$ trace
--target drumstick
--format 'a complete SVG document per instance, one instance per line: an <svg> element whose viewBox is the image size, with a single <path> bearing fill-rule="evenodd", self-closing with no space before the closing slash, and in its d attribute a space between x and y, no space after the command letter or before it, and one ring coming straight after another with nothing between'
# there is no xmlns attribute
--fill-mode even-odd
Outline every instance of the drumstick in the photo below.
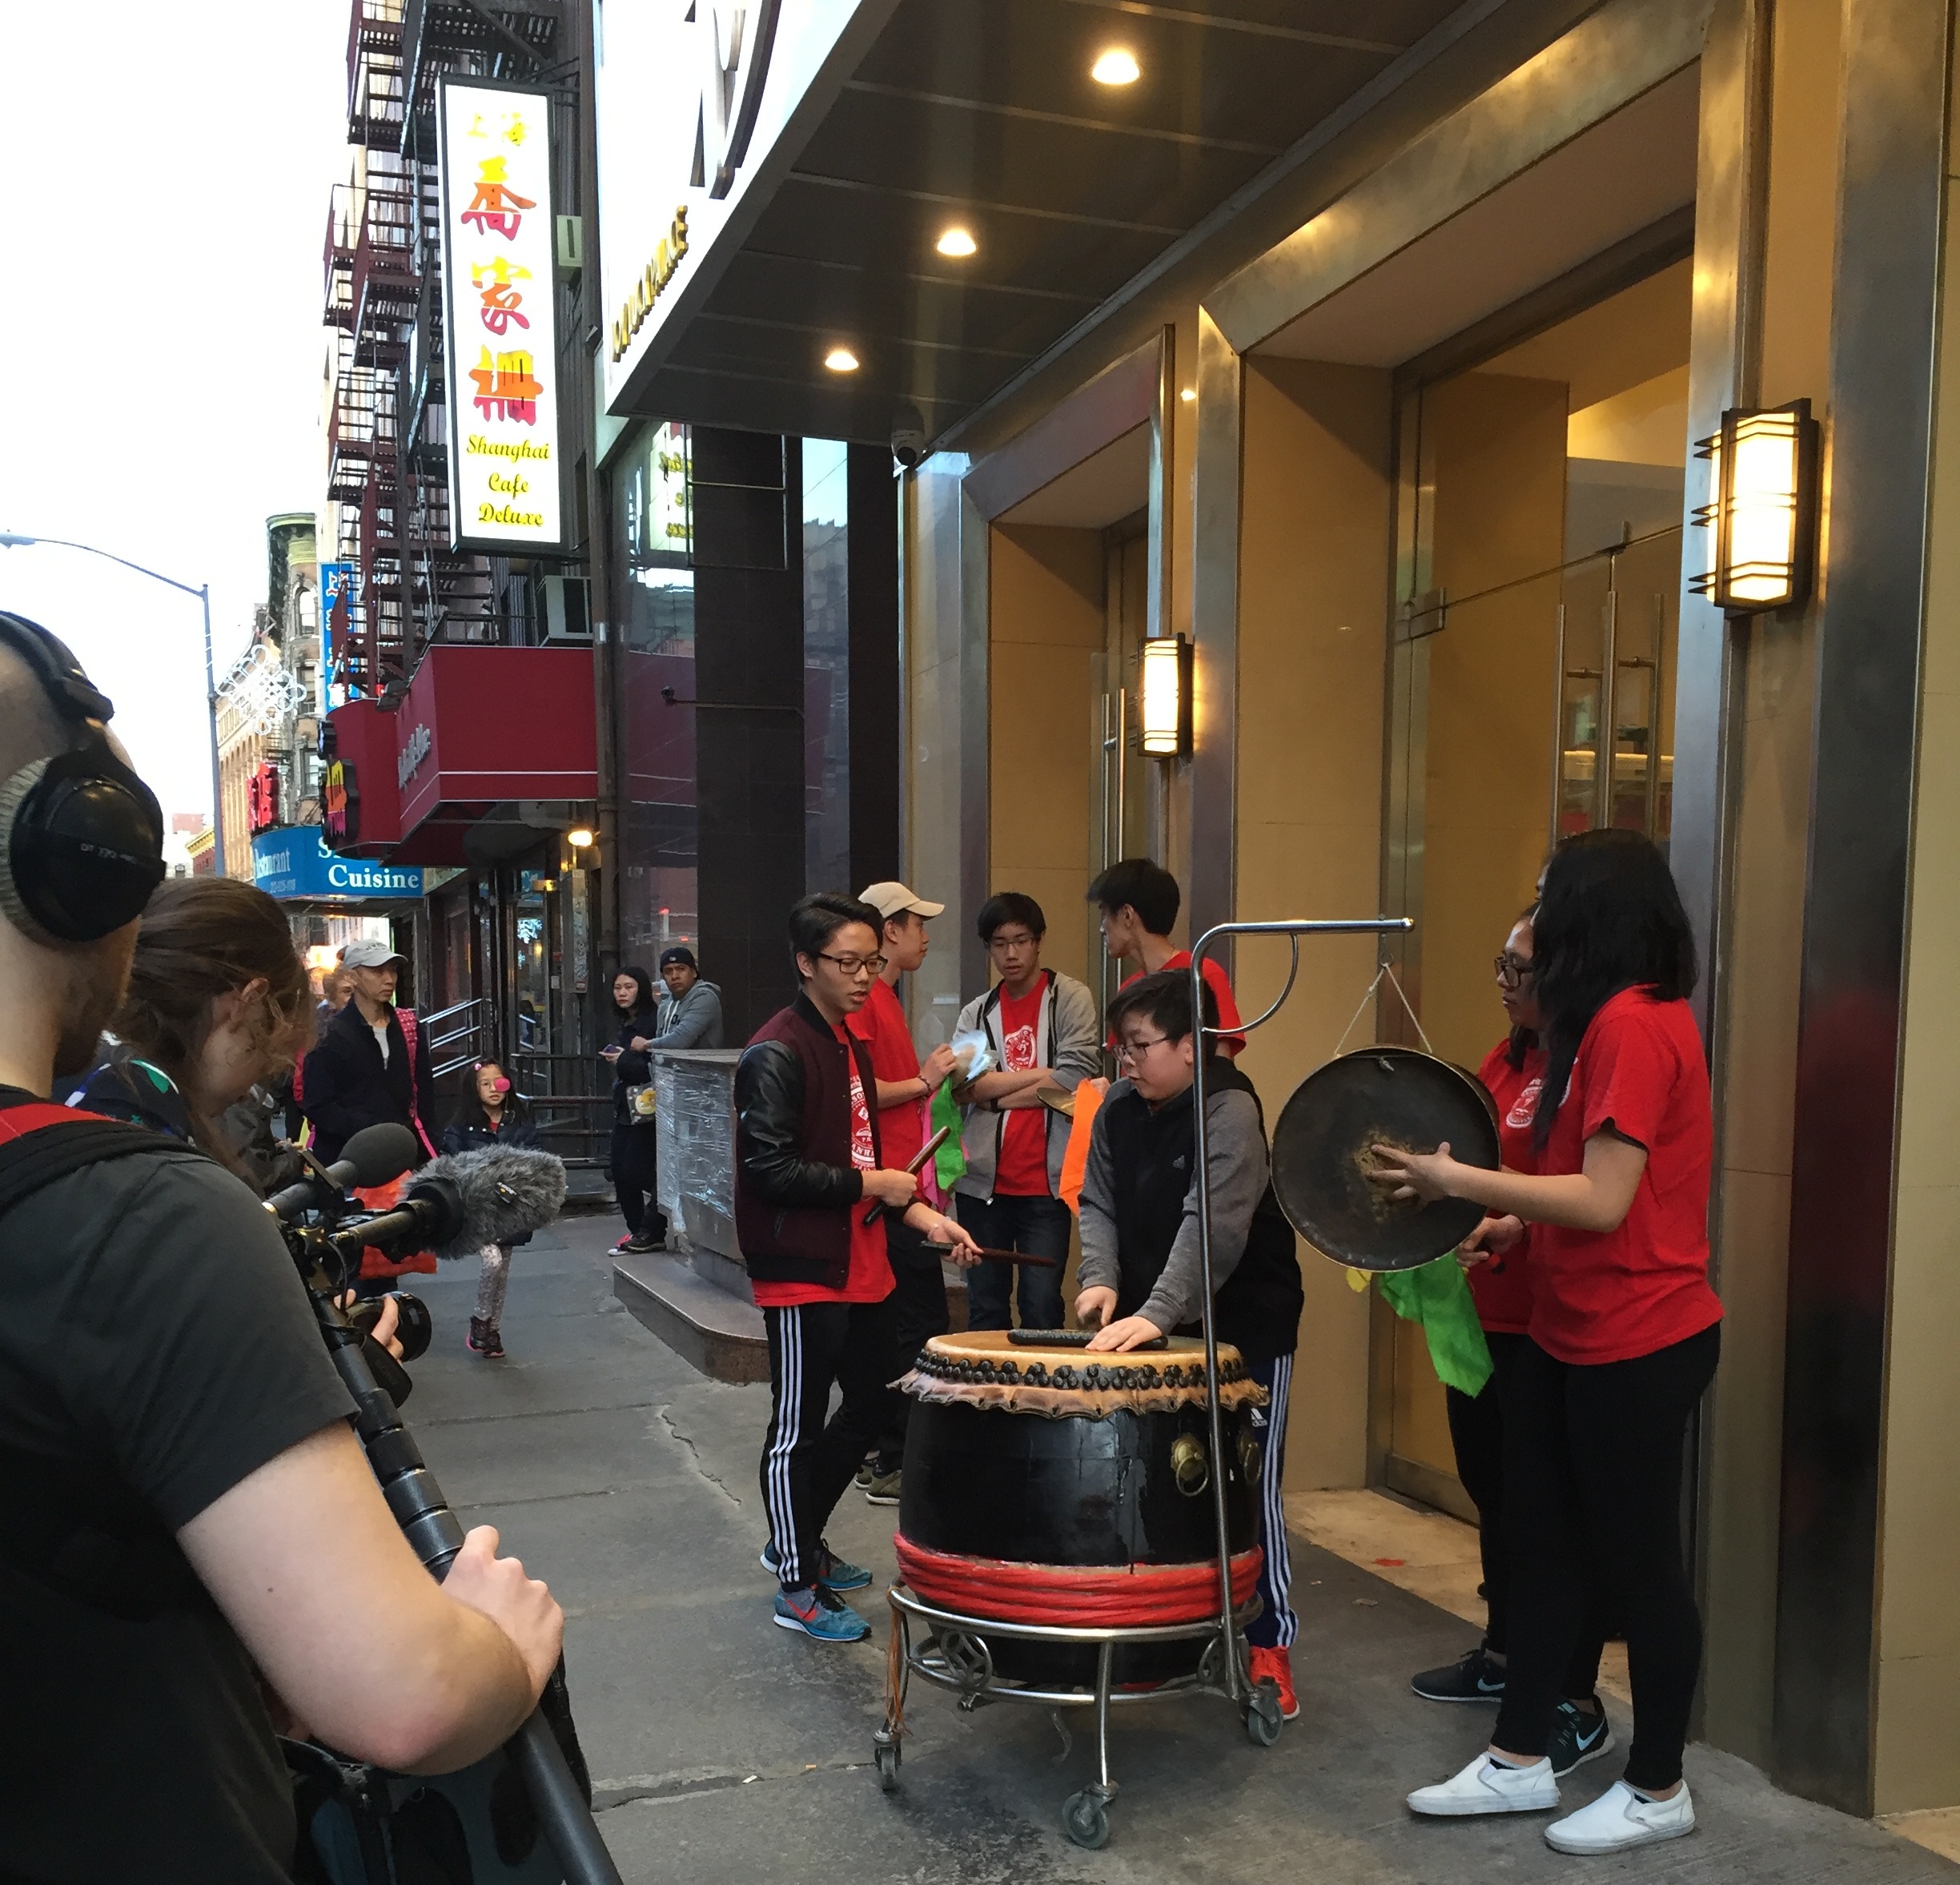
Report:
<svg viewBox="0 0 1960 1885"><path fill-rule="evenodd" d="M982 1248L978 1253L980 1260L1034 1267L1052 1268L1058 1267L1062 1260L1012 1250ZM956 1247L950 1244L928 1242L925 1247L938 1254L950 1254Z"/></svg>
<svg viewBox="0 0 1960 1885"><path fill-rule="evenodd" d="M930 1139L914 1158L903 1168L907 1174L915 1176L950 1135L952 1129L950 1124L942 1127ZM866 1212L862 1221L867 1228L875 1223L886 1208L882 1201L874 1201Z"/></svg>

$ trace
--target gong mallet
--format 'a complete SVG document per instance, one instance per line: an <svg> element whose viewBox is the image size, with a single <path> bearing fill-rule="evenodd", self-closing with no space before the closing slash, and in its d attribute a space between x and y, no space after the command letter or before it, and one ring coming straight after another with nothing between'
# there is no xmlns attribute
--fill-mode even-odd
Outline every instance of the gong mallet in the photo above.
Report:
<svg viewBox="0 0 1960 1885"><path fill-rule="evenodd" d="M903 1168L906 1174L915 1176L951 1133L952 1128L950 1124L940 1128ZM874 1224L886 1208L882 1201L874 1201L866 1212L862 1221L866 1228Z"/></svg>

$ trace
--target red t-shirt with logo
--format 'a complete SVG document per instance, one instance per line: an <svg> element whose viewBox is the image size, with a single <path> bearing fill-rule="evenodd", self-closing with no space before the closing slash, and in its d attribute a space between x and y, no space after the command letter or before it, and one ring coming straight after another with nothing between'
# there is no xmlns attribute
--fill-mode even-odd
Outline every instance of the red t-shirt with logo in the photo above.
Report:
<svg viewBox="0 0 1960 1885"><path fill-rule="evenodd" d="M1498 1115L1500 1162L1507 1170L1529 1175L1539 1171L1537 1154L1532 1143L1532 1120L1543 1079L1544 1057L1541 1049L1528 1049L1520 1067L1510 1065L1508 1036L1494 1047L1480 1067L1478 1079L1492 1096ZM1528 1262L1532 1239L1539 1233L1528 1228L1525 1237L1511 1249L1471 1267L1466 1273L1480 1323L1488 1332L1523 1334L1529 1331L1532 1300L1532 1281Z"/></svg>
<svg viewBox="0 0 1960 1885"><path fill-rule="evenodd" d="M1007 1109L1001 1113L1002 1135L994 1190L994 1196L1049 1196L1050 1188L1046 1157L1047 1108L1039 1104ZM1037 1067L1042 1005L1047 995L1051 972L1042 971L1028 995L1017 1000L1002 990L998 1015L1004 1071L1026 1071Z"/></svg>
<svg viewBox="0 0 1960 1885"><path fill-rule="evenodd" d="M1217 1004L1219 1024L1227 1030L1235 1030L1242 1021L1228 975L1216 959L1208 957L1203 964L1203 976ZM1227 1032L1215 1038L1216 1051L1235 1058L1247 1044L1243 1033ZM1191 951L1183 949L1167 959L1159 972L1189 969L1191 960ZM1140 971L1125 978L1123 987L1139 978ZM1116 1045L1112 1035L1110 1044L1113 1051Z"/></svg>
<svg viewBox="0 0 1960 1885"><path fill-rule="evenodd" d="M874 981L865 1007L847 1019L846 1027L868 1046L875 1078L898 1084L919 1078L919 1063L902 1006L893 987L881 978ZM887 1168L903 1169L918 1154L926 1141L929 1101L915 1097L881 1109L878 1132Z"/></svg>
<svg viewBox="0 0 1960 1885"><path fill-rule="evenodd" d="M1639 1358L1688 1339L1720 1320L1723 1308L1708 1283L1707 1217L1713 1143L1709 1080L1703 1046L1686 1001L1657 1001L1646 989L1622 990L1597 1011L1581 1041L1564 1100L1538 1166L1548 1176L1580 1172L1586 1142L1609 1124L1617 1135L1645 1147L1649 1156L1627 1217L1613 1232L1599 1233L1540 1224L1531 1232L1533 1308L1529 1334L1546 1352L1568 1364L1599 1365Z"/></svg>
<svg viewBox="0 0 1960 1885"><path fill-rule="evenodd" d="M845 1287L840 1291L815 1284L757 1280L751 1284L755 1302L761 1308L781 1308L817 1303L876 1303L891 1294L895 1286L888 1252L885 1213L868 1227L862 1222L870 1200L859 1200L848 1207L850 1232L849 1266ZM852 1164L860 1172L875 1168L878 1161L870 1106L854 1053L849 1052L849 1036L841 1027L836 1034L847 1046L852 1115Z"/></svg>

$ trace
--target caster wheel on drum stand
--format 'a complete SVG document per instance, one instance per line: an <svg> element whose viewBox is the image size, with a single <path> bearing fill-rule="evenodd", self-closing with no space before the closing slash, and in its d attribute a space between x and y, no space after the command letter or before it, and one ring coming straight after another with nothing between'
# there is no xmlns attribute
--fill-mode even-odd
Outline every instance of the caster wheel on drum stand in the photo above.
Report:
<svg viewBox="0 0 1960 1885"><path fill-rule="evenodd" d="M1257 1746L1271 1747L1280 1736L1283 1718L1276 1685L1268 1679L1257 1683L1246 1706L1244 1721L1249 1739Z"/></svg>
<svg viewBox="0 0 1960 1885"><path fill-rule="evenodd" d="M1063 1805L1062 1817L1066 1833L1073 1843L1088 1850L1099 1850L1107 1844L1111 1832L1106 1803L1092 1790L1084 1790L1070 1795Z"/></svg>
<svg viewBox="0 0 1960 1885"><path fill-rule="evenodd" d="M902 1756L898 1742L888 1730L878 1730L874 1735L874 1765L882 1791L888 1794L895 1792L898 1787L898 1770Z"/></svg>

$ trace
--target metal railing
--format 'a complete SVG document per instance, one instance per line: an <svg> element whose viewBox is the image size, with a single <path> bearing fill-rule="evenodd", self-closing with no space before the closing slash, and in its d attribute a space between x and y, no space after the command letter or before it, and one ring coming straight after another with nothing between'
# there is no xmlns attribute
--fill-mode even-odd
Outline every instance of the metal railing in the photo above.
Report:
<svg viewBox="0 0 1960 1885"><path fill-rule="evenodd" d="M432 1077L439 1081L474 1063L496 1055L496 1019L493 1005L486 999L472 998L420 1018L426 1040L426 1053Z"/></svg>

